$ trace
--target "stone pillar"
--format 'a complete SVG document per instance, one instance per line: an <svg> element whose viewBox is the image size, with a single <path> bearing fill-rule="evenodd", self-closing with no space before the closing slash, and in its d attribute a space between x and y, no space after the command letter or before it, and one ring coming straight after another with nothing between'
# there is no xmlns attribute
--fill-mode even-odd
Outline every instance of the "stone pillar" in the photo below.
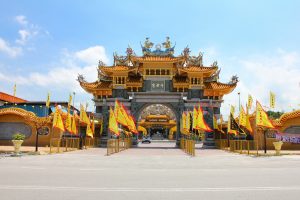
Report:
<svg viewBox="0 0 300 200"><path fill-rule="evenodd" d="M212 132L205 132L205 139L203 143L203 147L206 148L215 148L215 144L214 137L215 132L214 131ZM206 122L213 131L213 116L214 112L213 111L213 106L212 108L211 106L207 108L208 114L205 115L204 118Z"/></svg>
<svg viewBox="0 0 300 200"><path fill-rule="evenodd" d="M101 144L99 145L106 147L107 143L107 140L112 137L111 136L111 135L108 128L109 122L109 112L107 104L106 99L103 99L102 113L103 119L103 132L101 138Z"/></svg>
<svg viewBox="0 0 300 200"><path fill-rule="evenodd" d="M176 135L175 140L176 138L176 146L179 147L180 145L181 134L180 130L181 130L180 124L181 126L180 120L181 122L182 113L184 110L184 102L183 98L181 98L178 104L178 106L176 110L175 109L176 119L176 124L177 128Z"/></svg>

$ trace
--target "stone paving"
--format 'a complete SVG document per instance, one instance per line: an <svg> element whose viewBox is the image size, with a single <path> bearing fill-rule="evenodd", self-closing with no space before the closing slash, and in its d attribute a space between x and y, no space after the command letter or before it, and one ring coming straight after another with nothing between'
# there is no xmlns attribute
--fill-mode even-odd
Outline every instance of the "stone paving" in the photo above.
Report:
<svg viewBox="0 0 300 200"><path fill-rule="evenodd" d="M106 157L106 148L96 148L49 155L14 157L1 157L0 162L0 200L66 200L115 199L119 200L126 199L140 200L159 199L173 200L178 199L220 199L224 200L241 199L254 199L258 200L273 199L299 199L300 191L300 184L298 178L300 174L300 156L293 155L274 157L256 157L237 154L214 149L208 150L196 149L196 157L187 156L182 150L173 148L175 144L152 143L140 145L140 148L134 148Z"/></svg>

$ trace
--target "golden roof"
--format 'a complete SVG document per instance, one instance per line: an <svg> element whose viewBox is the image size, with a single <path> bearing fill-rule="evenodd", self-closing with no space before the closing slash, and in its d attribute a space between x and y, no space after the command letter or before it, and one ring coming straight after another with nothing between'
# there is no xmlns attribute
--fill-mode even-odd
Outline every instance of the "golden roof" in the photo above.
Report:
<svg viewBox="0 0 300 200"><path fill-rule="evenodd" d="M19 108L13 107L9 107L11 108L6 108L0 109L0 115L9 115L9 114L13 115L17 115L23 118L27 121L33 123L36 127L40 127L51 123L51 118L45 117L39 117L37 116L32 112Z"/></svg>
<svg viewBox="0 0 300 200"><path fill-rule="evenodd" d="M181 56L177 57L165 56L146 56L140 57L132 56L131 59L132 61L137 62L171 62L175 63L178 62L183 62L185 59L185 57Z"/></svg>
<svg viewBox="0 0 300 200"><path fill-rule="evenodd" d="M114 73L127 73L134 70L137 70L137 68L135 67L126 66L122 65L118 65L116 66L112 66L108 67L106 66L102 66L101 65L100 70L103 72L108 75L110 75Z"/></svg>
<svg viewBox="0 0 300 200"><path fill-rule="evenodd" d="M101 71L107 72L122 71L128 71L129 69L129 67L127 66L123 66L117 65L119 66L109 66L111 67L104 66L100 67Z"/></svg>
<svg viewBox="0 0 300 200"><path fill-rule="evenodd" d="M86 82L80 82L81 87L87 91L90 91L98 89L102 89L106 90L111 88L112 83L110 82L101 82L98 81L90 83Z"/></svg>
<svg viewBox="0 0 300 200"><path fill-rule="evenodd" d="M218 69L218 67L216 66L212 67L196 66L190 66L186 67L178 68L179 72L194 73L208 73L208 76L210 76L215 73Z"/></svg>
<svg viewBox="0 0 300 200"><path fill-rule="evenodd" d="M168 119L168 121L170 117L166 115L149 115L145 118L148 119Z"/></svg>
<svg viewBox="0 0 300 200"><path fill-rule="evenodd" d="M236 87L236 83L232 84L228 84L217 82L207 82L209 83L205 83L205 87L206 89L221 90L226 89L224 90L231 89L231 91Z"/></svg>
<svg viewBox="0 0 300 200"><path fill-rule="evenodd" d="M300 110L296 110L296 111L286 113L282 115L279 119L275 120L272 121L272 123L275 127L279 127L283 126L283 125L287 120L296 118L300 117Z"/></svg>

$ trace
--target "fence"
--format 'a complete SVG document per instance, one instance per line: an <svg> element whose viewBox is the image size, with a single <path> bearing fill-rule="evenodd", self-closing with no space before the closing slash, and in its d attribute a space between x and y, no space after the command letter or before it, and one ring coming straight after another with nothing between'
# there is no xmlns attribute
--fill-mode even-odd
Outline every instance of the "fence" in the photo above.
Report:
<svg viewBox="0 0 300 200"><path fill-rule="evenodd" d="M252 140L228 140L224 139L226 140L215 140L216 147L220 149L226 150L242 154L255 155L259 155L259 148L257 142Z"/></svg>
<svg viewBox="0 0 300 200"><path fill-rule="evenodd" d="M217 140L216 138L215 143L216 147L220 149L227 150L229 150L229 140L225 139L221 139Z"/></svg>
<svg viewBox="0 0 300 200"><path fill-rule="evenodd" d="M88 148L92 148L96 146L99 146L100 142L100 138L93 138L87 137L83 139L83 148L88 149Z"/></svg>
<svg viewBox="0 0 300 200"><path fill-rule="evenodd" d="M125 150L131 147L132 143L132 142L131 138L126 138L122 139L111 139L107 140L107 155L109 155L120 152L121 151Z"/></svg>
<svg viewBox="0 0 300 200"><path fill-rule="evenodd" d="M181 138L180 143L180 148L186 153L192 156L195 156L195 140L189 139Z"/></svg>
<svg viewBox="0 0 300 200"><path fill-rule="evenodd" d="M50 141L50 153L56 153L72 151L80 149L80 138L73 138L69 137L71 138L51 138ZM91 148L98 145L100 142L99 138L86 138L82 139L82 147L85 149Z"/></svg>

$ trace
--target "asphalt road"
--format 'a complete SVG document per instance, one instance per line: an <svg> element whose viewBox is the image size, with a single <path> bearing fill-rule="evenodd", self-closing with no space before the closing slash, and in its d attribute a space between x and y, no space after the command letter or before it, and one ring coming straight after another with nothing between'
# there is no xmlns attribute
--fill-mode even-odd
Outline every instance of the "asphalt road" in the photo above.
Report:
<svg viewBox="0 0 300 200"><path fill-rule="evenodd" d="M194 199L220 199L224 200L241 199L300 199L300 156L260 157L258 158L224 152L219 150L196 150L197 157L190 157L180 150L172 148L174 144L169 143L143 144L140 148L130 149L111 156L105 156L105 149L92 149L52 155L15 157L0 157L0 200L56 200L99 199L103 200L110 199L120 200L125 199L141 200L148 199L181 199L185 200Z"/></svg>

